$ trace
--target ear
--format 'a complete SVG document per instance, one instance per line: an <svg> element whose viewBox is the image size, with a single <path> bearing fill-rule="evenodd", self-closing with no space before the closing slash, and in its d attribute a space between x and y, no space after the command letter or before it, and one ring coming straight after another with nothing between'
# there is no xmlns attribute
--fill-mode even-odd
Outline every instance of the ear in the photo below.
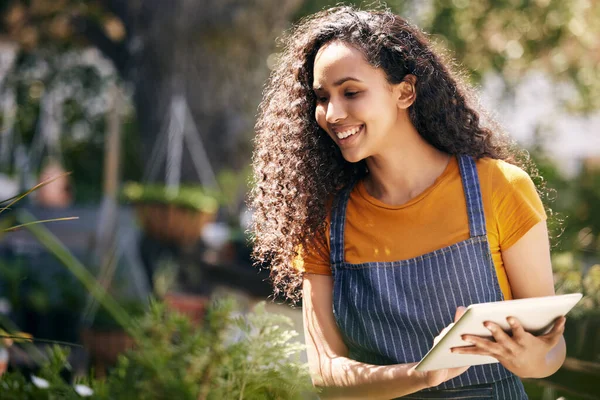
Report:
<svg viewBox="0 0 600 400"><path fill-rule="evenodd" d="M398 101L398 106L403 109L407 109L415 102L416 98L416 85L417 77L411 74L407 74L404 78L402 82L397 85L396 89L396 93Z"/></svg>

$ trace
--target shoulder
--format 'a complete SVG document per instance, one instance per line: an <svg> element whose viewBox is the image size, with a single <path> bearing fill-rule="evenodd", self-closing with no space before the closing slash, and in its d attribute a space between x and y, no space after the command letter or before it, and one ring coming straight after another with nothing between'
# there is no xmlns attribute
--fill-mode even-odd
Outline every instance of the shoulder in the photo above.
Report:
<svg viewBox="0 0 600 400"><path fill-rule="evenodd" d="M536 214L545 219L545 209L540 197L536 186L528 173L521 168L506 161L486 158L477 161L483 197L487 199L494 217L498 219L523 217L523 214Z"/></svg>
<svg viewBox="0 0 600 400"><path fill-rule="evenodd" d="M498 227L500 247L506 249L514 243L533 226L546 218L545 208L534 183L529 174L520 167L504 161L486 158L477 162L483 194L488 196L488 201L491 207L490 211Z"/></svg>
<svg viewBox="0 0 600 400"><path fill-rule="evenodd" d="M489 186L492 192L496 193L513 190L524 190L536 192L535 185L528 173L518 166L502 160L487 158L482 158L476 162L482 185Z"/></svg>
<svg viewBox="0 0 600 400"><path fill-rule="evenodd" d="M482 158L476 161L477 168L480 173L491 174L500 179L504 179L509 182L522 179L530 179L529 174L518 166L503 160L495 159L485 157L487 158Z"/></svg>

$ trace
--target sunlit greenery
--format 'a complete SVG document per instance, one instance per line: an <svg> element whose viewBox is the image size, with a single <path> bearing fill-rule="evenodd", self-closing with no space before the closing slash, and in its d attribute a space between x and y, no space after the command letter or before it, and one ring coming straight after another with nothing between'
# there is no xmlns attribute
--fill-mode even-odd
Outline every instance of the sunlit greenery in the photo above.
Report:
<svg viewBox="0 0 600 400"><path fill-rule="evenodd" d="M597 55L600 51L600 2L588 0L563 1L559 0L487 0L479 1L457 0L434 0L430 2L391 0L386 3L393 10L407 17L431 35L441 47L450 50L450 56L466 69L467 76L477 84L487 72L498 72L508 84L515 85L523 75L532 70L545 71L553 80L568 82L575 86L579 95L570 105L573 109L590 110L600 108L600 71L597 67L598 60ZM373 5L370 1L307 0L298 16L338 4Z"/></svg>
<svg viewBox="0 0 600 400"><path fill-rule="evenodd" d="M165 308L164 304L153 302L147 312L135 322L136 329L131 332L137 346L120 357L117 365L104 380L78 378L71 384L61 377L61 371L71 368L67 361L68 351L55 346L48 351L48 356L37 376L28 377L20 372L11 372L2 377L0 384L3 399L13 400L78 399L82 390L93 392L93 399L127 400L139 398L148 399L176 399L181 400L216 399L301 399L309 393L314 392L308 373L307 366L299 361L299 354L304 345L289 340L298 334L291 329L292 322L286 317L266 312L263 302L245 316L239 315L232 300L220 300L209 307L204 324L200 327L194 326L187 317L171 312Z"/></svg>

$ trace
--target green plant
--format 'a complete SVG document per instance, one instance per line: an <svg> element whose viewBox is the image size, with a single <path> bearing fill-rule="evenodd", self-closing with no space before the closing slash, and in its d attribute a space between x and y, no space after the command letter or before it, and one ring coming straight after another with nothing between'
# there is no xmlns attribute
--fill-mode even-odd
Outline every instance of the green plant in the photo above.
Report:
<svg viewBox="0 0 600 400"><path fill-rule="evenodd" d="M61 376L61 372L65 369L71 369L67 359L69 354L68 350L55 345L47 349L47 356L42 366L37 375L32 375L28 377L18 371L9 372L3 375L0 381L0 391L2 394L2 399L9 400L52 400L56 399L73 400L80 400L85 393L89 391L89 385L97 387L99 392L103 384L100 382L80 379L76 383L72 385L66 382Z"/></svg>
<svg viewBox="0 0 600 400"><path fill-rule="evenodd" d="M292 399L301 398L301 395L314 391L309 377L307 365L300 363L298 356L304 345L290 340L298 334L294 331L289 329L292 325L291 320L283 315L270 314L265 311L265 303L261 302L255 307L254 312L247 315L234 318L233 323L237 329L238 339L227 347L222 363L219 368L219 373L214 374L214 387L210 392L210 398L217 399L227 398L254 399Z"/></svg>
<svg viewBox="0 0 600 400"><path fill-rule="evenodd" d="M48 250L50 254L54 255L71 274L96 298L98 302L110 312L113 318L124 328L129 329L131 323L128 315L123 309L112 297L107 294L105 289L79 260L46 228L42 225L36 223L31 214L22 210L17 213L19 221L23 222L21 226L26 227L39 242Z"/></svg>
<svg viewBox="0 0 600 400"><path fill-rule="evenodd" d="M586 304L589 310L600 317L600 264L596 264L588 269L582 280L583 291L587 299L588 304Z"/></svg>
<svg viewBox="0 0 600 400"><path fill-rule="evenodd" d="M306 364L300 362L299 353L304 345L290 341L297 334L290 329L292 323L287 317L267 313L262 303L246 316L238 314L233 300L223 300L208 307L204 323L199 329L187 317L168 310L163 303L151 302L149 310L140 318L133 318L123 305L116 302L82 264L43 225L39 225L27 212L21 210L15 214L22 227L26 227L83 285L99 302L105 310L135 341L135 347L120 357L117 365L104 382L89 379L87 383L98 399L127 399L136 398L159 399L220 399L225 398L252 399L301 399L305 393L313 391ZM55 346L49 353L38 376L44 381L41 388L39 378L27 380L20 372L13 372L0 382L3 399L63 399L80 398L76 387L67 383L59 376L63 368L69 368L66 351Z"/></svg>
<svg viewBox="0 0 600 400"><path fill-rule="evenodd" d="M144 203L169 204L200 211L208 213L213 213L217 211L219 204L219 196L217 192L212 192L199 186L182 186L172 193L167 186L159 184L143 184L135 182L129 182L124 185L122 192L122 196L124 200L135 203Z"/></svg>
<svg viewBox="0 0 600 400"><path fill-rule="evenodd" d="M68 351L55 346L48 350L48 355L36 377L28 379L20 372L11 372L0 380L0 391L3 399L15 400L44 399L79 399L78 385L83 383L92 390L94 399L127 400L137 398L162 400L175 398L179 400L214 399L245 399L249 400L282 399L301 399L306 394L314 391L309 378L307 366L299 361L299 354L304 345L290 340L298 334L290 329L292 323L287 317L266 312L264 302L257 305L252 313L245 315L238 314L234 301L227 299L212 304L208 309L204 324L199 328L195 326L185 316L169 311L163 303L152 302L148 311L138 319L132 332L136 345L120 357L117 365L104 381L92 379L80 380L74 385L67 383L61 376L61 370L70 368L67 361Z"/></svg>
<svg viewBox="0 0 600 400"><path fill-rule="evenodd" d="M231 223L237 225L238 221L234 219L237 218L241 206L245 199L251 177L251 169L249 165L239 170L229 169L224 169L219 172L216 179L218 183L220 194L220 202L224 205Z"/></svg>
<svg viewBox="0 0 600 400"><path fill-rule="evenodd" d="M22 306L23 297L21 296L20 287L23 280L27 279L27 274L23 267L23 261L19 259L14 262L10 263L5 260L0 260L0 280L2 283L4 295L10 304L11 310L20 309Z"/></svg>
<svg viewBox="0 0 600 400"><path fill-rule="evenodd" d="M40 183L28 190L8 199L0 200L0 215L6 211L12 209L10 208L31 193L71 173L67 172L48 179ZM4 217L0 219L0 240L5 233L20 229L30 225L43 223L72 220L78 217L67 217L45 220L31 220L25 223L17 225L13 225L14 217Z"/></svg>
<svg viewBox="0 0 600 400"><path fill-rule="evenodd" d="M103 307L100 307L94 317L92 324L92 328L97 331L123 330L123 327L110 311ZM123 311L127 314L128 318L136 319L144 315L147 308L147 306L145 302L134 300L125 300L119 302L119 305Z"/></svg>
<svg viewBox="0 0 600 400"><path fill-rule="evenodd" d="M600 264L594 265L584 272L583 266L576 256L571 252L554 254L552 259L554 272L555 289L557 294L563 294L580 292L584 295L582 299L569 314L570 317L576 319L591 316L600 316Z"/></svg>
<svg viewBox="0 0 600 400"><path fill-rule="evenodd" d="M31 341L32 337L28 334L23 332L18 332L14 334L11 334L3 329L0 328L0 338L3 338L0 341L0 347L8 347L12 346L14 342L20 342Z"/></svg>
<svg viewBox="0 0 600 400"><path fill-rule="evenodd" d="M304 346L290 340L297 334L289 329L291 322L287 317L267 313L262 302L247 316L236 315L234 302L228 300L214 303L208 310L204 324L200 329L193 326L187 317L168 311L162 303L153 302L148 313L142 317L134 334L137 346L121 357L117 366L107 379L107 399L128 399L133 398L166 399L174 398L181 399L299 399L304 394L313 390L306 366L298 361L298 354Z"/></svg>
<svg viewBox="0 0 600 400"><path fill-rule="evenodd" d="M16 225L17 217L13 214L6 216L4 213L21 200L33 192L71 173L67 172L50 178L45 180L31 188L11 198L0 201L0 241L6 233L39 224L77 219L77 217L67 217L44 220L36 220L32 219ZM5 281L10 303L13 308L21 306L22 298L20 291L20 283L26 277L27 273L23 271L22 265L5 265L3 262L0 266L0 276ZM45 310L48 306L48 299L45 292L36 287L26 299L31 305L35 306L40 310ZM15 338L14 334L17 330L14 322L2 317L2 324L6 329L10 328L10 332L1 332L0 337L9 338Z"/></svg>

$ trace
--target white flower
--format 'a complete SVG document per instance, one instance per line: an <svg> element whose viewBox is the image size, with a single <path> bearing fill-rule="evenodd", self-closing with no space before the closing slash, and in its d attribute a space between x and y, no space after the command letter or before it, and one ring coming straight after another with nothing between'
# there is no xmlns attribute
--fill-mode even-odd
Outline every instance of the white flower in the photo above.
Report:
<svg viewBox="0 0 600 400"><path fill-rule="evenodd" d="M78 394L83 397L88 397L93 395L93 391L90 387L80 384L78 384L74 386L74 388L77 393Z"/></svg>
<svg viewBox="0 0 600 400"><path fill-rule="evenodd" d="M46 380L42 378L40 378L34 375L31 375L31 379L33 384L38 388L43 389L47 389L49 386L49 382Z"/></svg>

